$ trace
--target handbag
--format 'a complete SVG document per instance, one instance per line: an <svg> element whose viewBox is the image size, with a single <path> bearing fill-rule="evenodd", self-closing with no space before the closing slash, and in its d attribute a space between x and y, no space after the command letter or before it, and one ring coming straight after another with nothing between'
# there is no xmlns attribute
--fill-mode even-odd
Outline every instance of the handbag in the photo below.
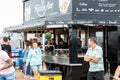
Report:
<svg viewBox="0 0 120 80"><path fill-rule="evenodd" d="M8 55L11 59L12 57L12 53L9 53Z"/></svg>

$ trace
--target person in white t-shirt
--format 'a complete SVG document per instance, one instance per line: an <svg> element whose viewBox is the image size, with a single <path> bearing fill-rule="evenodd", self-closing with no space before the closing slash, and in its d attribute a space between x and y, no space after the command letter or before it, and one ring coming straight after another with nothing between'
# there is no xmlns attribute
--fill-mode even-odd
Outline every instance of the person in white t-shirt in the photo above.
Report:
<svg viewBox="0 0 120 80"><path fill-rule="evenodd" d="M13 62L12 61L6 52L2 50L0 50L0 80L15 80L15 70L13 66Z"/></svg>

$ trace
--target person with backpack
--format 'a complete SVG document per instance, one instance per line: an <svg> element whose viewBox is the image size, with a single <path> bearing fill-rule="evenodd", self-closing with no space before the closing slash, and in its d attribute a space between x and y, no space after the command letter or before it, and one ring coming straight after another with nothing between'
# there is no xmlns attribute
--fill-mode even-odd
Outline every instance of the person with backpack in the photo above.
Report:
<svg viewBox="0 0 120 80"><path fill-rule="evenodd" d="M7 37L3 37L1 48L1 49L7 53L10 58L12 58L11 47L11 45L9 45L8 40L8 38Z"/></svg>

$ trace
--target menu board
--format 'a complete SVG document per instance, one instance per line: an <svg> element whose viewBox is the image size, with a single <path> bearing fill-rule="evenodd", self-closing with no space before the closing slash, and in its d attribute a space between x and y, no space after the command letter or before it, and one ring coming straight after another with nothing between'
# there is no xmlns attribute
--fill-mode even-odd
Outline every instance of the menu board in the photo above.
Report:
<svg viewBox="0 0 120 80"><path fill-rule="evenodd" d="M44 19L48 22L45 23L52 24L92 24L109 25L116 25L120 24L120 4L119 6L120 0L30 0L25 2L24 11L24 21L26 22L41 19L41 20Z"/></svg>
<svg viewBox="0 0 120 80"><path fill-rule="evenodd" d="M89 13L90 13L94 14L92 13L99 14L110 14L115 15L118 14L116 15L120 14L120 7L119 3L120 5L120 0L73 0L73 12Z"/></svg>

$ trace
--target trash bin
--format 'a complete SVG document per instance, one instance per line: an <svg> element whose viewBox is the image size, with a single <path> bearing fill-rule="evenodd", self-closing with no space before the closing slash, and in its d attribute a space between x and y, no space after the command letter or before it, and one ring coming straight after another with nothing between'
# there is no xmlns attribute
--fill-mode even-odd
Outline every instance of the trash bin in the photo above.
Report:
<svg viewBox="0 0 120 80"><path fill-rule="evenodd" d="M23 59L22 50L20 49L16 49L18 50L12 50L12 59L15 64L15 66L20 66L18 67L22 66L22 61L23 63L22 57Z"/></svg>
<svg viewBox="0 0 120 80"><path fill-rule="evenodd" d="M39 80L62 80L62 75L60 71L40 71L40 73Z"/></svg>

